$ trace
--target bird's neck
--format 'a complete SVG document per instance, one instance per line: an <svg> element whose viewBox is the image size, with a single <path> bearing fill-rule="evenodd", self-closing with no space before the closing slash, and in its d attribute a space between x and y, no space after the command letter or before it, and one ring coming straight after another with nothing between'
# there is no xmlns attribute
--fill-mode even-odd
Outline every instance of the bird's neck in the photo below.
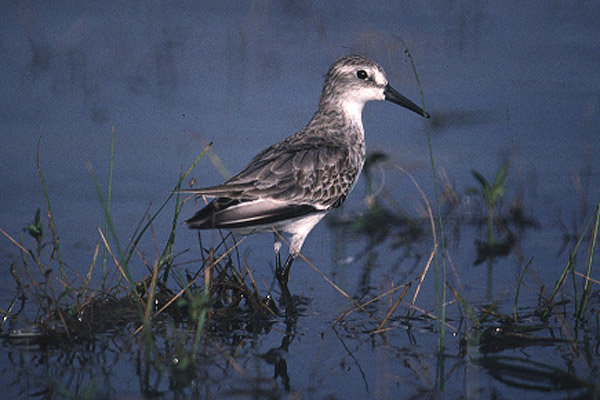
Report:
<svg viewBox="0 0 600 400"><path fill-rule="evenodd" d="M347 133L353 133L359 136L355 139L364 140L364 130L362 120L362 110L364 106L364 102L342 101L333 103L321 104L318 110L313 117L311 121L311 125L316 124L323 126L330 126L335 131L342 130Z"/></svg>
<svg viewBox="0 0 600 400"><path fill-rule="evenodd" d="M364 107L365 102L349 101L341 102L339 106L345 118L353 124L361 127L362 130L362 111Z"/></svg>

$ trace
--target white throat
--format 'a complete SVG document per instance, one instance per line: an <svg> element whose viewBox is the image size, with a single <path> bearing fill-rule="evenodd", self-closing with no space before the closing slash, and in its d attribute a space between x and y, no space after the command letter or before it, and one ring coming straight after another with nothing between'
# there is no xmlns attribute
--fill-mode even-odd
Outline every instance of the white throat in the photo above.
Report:
<svg viewBox="0 0 600 400"><path fill-rule="evenodd" d="M358 126L361 130L363 129L362 120L362 113L365 103L361 101L355 101L347 100L342 102L341 107L343 111L345 117L354 125Z"/></svg>

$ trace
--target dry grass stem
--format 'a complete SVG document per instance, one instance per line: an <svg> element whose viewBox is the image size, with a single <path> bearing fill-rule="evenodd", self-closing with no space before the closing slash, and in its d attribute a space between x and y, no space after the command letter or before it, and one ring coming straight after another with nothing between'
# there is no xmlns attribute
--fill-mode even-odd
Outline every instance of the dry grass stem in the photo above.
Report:
<svg viewBox="0 0 600 400"><path fill-rule="evenodd" d="M413 298L410 305L414 305L416 301L418 295L423 282L428 271L432 261L436 253L437 249L437 243L432 250L429 257L427 262L423 271L420 275L419 278L419 282L416 288Z"/></svg>
<svg viewBox="0 0 600 400"><path fill-rule="evenodd" d="M343 290L332 281L324 274L309 261L302 253L298 252L298 256L310 266L314 270L328 283L333 287L341 294L353 303L357 307L361 308L362 310L373 318L378 320L376 316L375 316L367 310L365 309ZM290 248L290 251L295 251L285 239L277 230L273 229L273 231L278 237L281 241L285 243L288 248Z"/></svg>
<svg viewBox="0 0 600 400"><path fill-rule="evenodd" d="M151 319L153 319L161 313L166 309L174 302L184 294L197 280L201 276L202 276L206 279L205 275L199 275L193 279L170 299L157 311L153 314ZM213 266L217 264L223 259L245 240L247 236L244 236L243 238L230 248L214 262L210 262L210 265L204 267L209 269ZM133 333L133 336L140 332L143 327L143 325L136 329Z"/></svg>

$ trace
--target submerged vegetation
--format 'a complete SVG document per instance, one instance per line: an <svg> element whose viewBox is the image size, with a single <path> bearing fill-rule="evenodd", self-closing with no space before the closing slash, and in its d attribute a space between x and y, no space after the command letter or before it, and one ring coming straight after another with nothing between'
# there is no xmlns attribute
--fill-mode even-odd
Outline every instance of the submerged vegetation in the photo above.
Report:
<svg viewBox="0 0 600 400"><path fill-rule="evenodd" d="M118 363L131 356L126 367L135 365L136 389L145 397L205 398L226 397L281 398L295 386L287 363L294 359L305 370L306 355L293 356L296 341L302 354L312 342L311 355L324 374L308 371L303 378L312 385L294 396L326 396L317 389L331 372L357 370L366 393L383 399L401 386L406 398L469 397L501 397L478 378L469 379L471 370L486 371L488 377L512 390L562 391L572 398L600 399L600 298L593 270L600 218L600 203L593 212L582 206L585 229L567 233L555 262L564 267L559 275L550 279L554 284L551 294L535 269L542 269L546 275L560 269L555 265L539 266L523 245L525 236L541 226L525 207L524 193L511 191L509 162L501 164L492 180L472 169L477 187L457 188L435 164L427 125L434 200L432 202L413 175L398 165L391 168L386 153L371 153L364 164L365 207L358 213L333 212L327 219L336 239L335 271L324 273L301 253L299 257L328 285L338 302L323 294L328 310L315 325L306 326L303 321L314 318L313 301L306 293L297 296L253 276L256 265L249 265L239 249L245 239L222 234L219 244L206 248L198 234L199 251L180 250L176 244L182 208L190 198L182 198L182 187L194 167L209 150L210 144L185 172L181 173L168 197L154 212L146 211L134 232L125 241L114 226L112 190L114 159L114 129L112 135L107 187L105 191L91 164L87 164L102 211L103 222L88 266L72 266L58 236L47 185L38 157L37 167L45 200L46 219L39 209L19 237L0 229L19 251L20 259L9 266L17 293L4 311L0 332L16 371L10 378L19 395L79 398L115 397L111 376L119 375ZM399 173L397 180L410 181L419 198L416 215L399 204L406 204L376 180L376 171ZM24 352L39 354L40 363L52 370L29 387L30 362ZM157 216L172 213L164 244L156 241ZM154 259L148 259L141 248L146 241L154 242ZM356 241L366 245L358 250L346 248L345 243ZM372 357L373 349L386 354L375 361L362 361ZM353 264L354 271L346 276L344 265ZM511 264L516 275L505 279ZM375 378L363 362L380 374ZM270 377L263 376L265 367L273 371ZM415 65L406 51L417 78Z"/></svg>
<svg viewBox="0 0 600 400"><path fill-rule="evenodd" d="M462 382L472 368L487 371L489 377L515 390L564 391L576 398L600 399L600 296L593 275L600 216L600 202L593 213L586 212L584 230L564 235L573 246L566 257L561 250L557 261L565 265L550 294L533 272L535 260L520 246L526 233L540 225L525 209L523 192L517 193L507 207L505 201L509 191L509 162L502 163L491 182L479 172L471 170L479 187L469 187L463 195L435 165L430 134L426 124L435 201L431 201L414 177L399 165L390 169L409 179L420 198L416 214L406 211L384 185L377 185L373 171L389 161L385 153L371 153L365 162L366 206L359 214L334 213L326 219L336 235L336 264L364 263L357 285L332 278L300 253L299 257L322 278L345 303L343 311L319 321L320 339L333 332L345 352L338 363L346 372L348 363L356 365L364 383L365 393L370 393L368 374L361 366L360 354L363 343L371 343L403 361L387 361L387 371L381 379L389 385L409 384L415 398L443 396L449 386L455 386L456 398L477 397L486 390L479 380ZM103 214L104 222L85 275L81 266L73 267L64 259L47 188L38 155L37 167L46 203L47 230L39 208L24 231L30 240L1 231L19 250L20 260L9 266L17 292L3 314L0 332L7 347L19 352L21 348L56 349L58 369L71 370L74 347L101 347L80 363L105 366L107 347L115 354L108 363L117 363L122 352L134 356L140 392L146 397L161 397L167 390L177 397L250 396L254 398L280 398L292 388L287 362L296 338L309 338L313 327L297 329L303 318L310 318L312 298L291 295L284 286L279 289L254 278L253 269L241 255L238 247L243 242L223 233L217 245L206 249L198 232L199 257L183 258L189 250L177 251L176 241L182 208L190 198L182 198L182 186L194 167L210 149L210 143L187 170L181 173L171 193L153 214L148 210L127 242L121 239L115 227L111 209L114 154L114 130L112 132L107 189L105 193L91 164L87 164ZM110 382L100 382L92 366L72 381L43 381L39 392L46 397L97 398L112 397ZM515 255L517 276L498 294L493 288L500 259ZM167 238L160 251L154 233L156 218L172 211ZM151 235L156 247L154 260L148 260L139 246ZM566 362L564 368L554 365L556 358L541 350L559 348ZM471 253L459 249L468 239L461 237L463 231L479 232L472 240ZM357 238L367 245L349 255L344 243ZM549 362L510 352L534 348ZM262 377L262 369L251 362L264 363L273 368L273 378ZM471 279L487 261L487 280ZM411 346L397 345L399 332L406 332ZM265 353L257 349L262 337L271 344ZM329 349L322 354L315 348L315 358L323 360ZM448 337L457 338L455 347L447 346ZM583 264L580 255L586 242L588 247ZM415 344L421 340L427 343L425 352ZM411 53L405 50L418 80ZM228 376L231 369L244 384ZM544 271L557 271L556 266L543 266ZM375 269L385 283L375 282ZM281 340L268 339L276 333Z"/></svg>
<svg viewBox="0 0 600 400"><path fill-rule="evenodd" d="M130 350L137 347L146 374L140 388L148 394L160 388L160 381L152 382L151 376L168 374L172 391L188 390L208 357L221 358L244 379L250 379L246 368L236 359L243 342L278 330L282 335L281 344L256 357L274 368L274 379L257 383L263 390L290 391L286 355L298 334L297 323L310 309L309 299L292 297L301 311L291 317L285 302L279 300L280 292L255 279L251 267L241 260L238 244L228 234L214 249L201 246L200 259L182 260L183 253L176 253L175 241L181 209L187 199L180 199L180 188L193 166L180 176L173 191L155 213L146 215L125 247L115 229L111 214L112 146L108 190L105 196L90 164L89 168L106 219L86 272L83 276L61 256L60 242L42 170L38 168L47 204L48 231L39 209L24 230L31 243L24 236L17 238L1 230L20 251L20 262L12 264L10 270L16 286L16 295L3 314L1 334L9 347L57 348L67 352L74 346L91 344L108 340L120 342ZM598 284L592 277L600 217L600 207L590 216L569 255L550 295L540 286L537 304L520 305L519 298L534 260L527 260L514 284L495 299L488 289L488 302L473 301L451 259L452 275L442 279L452 298L446 305L452 308L440 331L436 310L423 309L418 300L427 281L432 279L429 269L440 246L429 238L437 228L433 210L424 192L409 173L398 167L413 182L422 199L426 214L416 217L401 209L384 187L376 190L371 168L387 160L383 153L371 155L365 168L367 191L365 213L347 218L336 213L329 220L332 229L367 238L367 247L358 253L368 257L378 251L392 252L400 248L404 258L414 258L416 271L377 293L372 283L372 268L365 268L357 292L348 293L306 260L347 302L349 307L331 321L332 330L342 330L353 337L366 336L383 340L400 326L435 332L439 338L447 330L460 338L460 360L483 367L494 379L512 387L540 390L575 390L593 398L599 397L597 344L600 340ZM481 263L482 242L489 248L483 259L488 261L489 274L493 276L495 259L512 253L519 246L523 232L539 225L525 213L520 195L506 208L500 207L502 197L507 193L508 164L502 164L491 184L479 173L472 172L481 188L468 190L464 196L480 196L484 218L473 217L465 222L486 228L485 240L475 238L475 247L480 254L474 264ZM568 346L577 364L585 363L588 374L579 369L568 370L502 353L534 346L546 348ZM137 247L159 213L168 212L170 204L173 215L167 242L152 262L146 259ZM451 225L464 223L456 190L445 181L440 205L449 231L460 229ZM93 399L102 393L93 379L75 388L52 386L50 392L79 396L90 392ZM418 383L416 391L442 392L446 378L442 369L434 385ZM146 268L147 274L137 278L131 268L133 262ZM446 363L447 351L441 350L436 369ZM583 265L578 257L588 243ZM270 386L279 380L283 387L277 390ZM507 246L504 252L497 251L500 245ZM572 290L565 285L571 277ZM513 304L512 310L506 310L506 303Z"/></svg>

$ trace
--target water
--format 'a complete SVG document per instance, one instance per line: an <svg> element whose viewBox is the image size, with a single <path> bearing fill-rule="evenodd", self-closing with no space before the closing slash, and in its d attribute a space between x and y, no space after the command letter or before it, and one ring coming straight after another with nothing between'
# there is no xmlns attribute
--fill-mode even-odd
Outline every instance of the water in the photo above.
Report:
<svg viewBox="0 0 600 400"><path fill-rule="evenodd" d="M104 221L85 161L89 160L103 186L108 180L111 128L115 129L115 164L112 212L122 239L130 236L149 206L154 212L173 188L181 169L186 170L207 143L231 173L239 170L260 150L303 127L315 110L327 67L342 55L355 51L376 60L386 71L391 85L419 104L419 90L405 49L407 45L416 65L431 121L432 145L438 170L445 172L457 195L458 205L446 213L448 251L461 283L451 272L451 285L462 289L472 307L500 298L501 312L511 312L515 282L533 256L518 299L524 316L536 306L541 285L552 288L569 255L561 250L565 225L568 234L579 234L600 198L596 155L600 153L598 129L600 6L594 3L492 4L472 1L449 6L426 1L416 4L346 2L342 5L311 3L236 3L212 5L142 3L60 4L50 7L12 3L2 5L0 34L2 89L0 141L1 228L16 237L45 203L36 166L37 144L65 259L75 270L86 273ZM409 330L402 322L406 307L397 312L385 337L367 333L378 325L358 311L337 326L331 322L351 304L302 261L295 262L290 290L308 301L296 327L298 333L284 352L290 392L306 398L404 397L485 398L495 395L540 398L549 395L543 389L506 383L509 373L478 347L448 332L446 359L436 359L435 322L414 320ZM6 344L0 358L3 381L10 384L10 395L31 396L49 384L82 394L84 388L101 387L98 397L149 397L143 372L134 368L139 350L136 340L102 341L91 344L74 344L71 353L56 349L21 348ZM347 292L358 297L367 287L371 297L419 276L432 248L429 232L409 246L393 233L371 248L367 237L332 232L330 224L322 223L308 237L302 254ZM163 396L230 397L235 390L242 397L286 396L286 383L262 356L286 341L285 324L278 320L269 334L242 336L241 342L213 337L192 373L152 372ZM373 179L411 216L422 215L422 198L408 178L391 166L399 165L410 171L432 202L433 186L423 119L379 101L366 106L363 115L369 151L383 151L389 156L384 183L377 169ZM470 170L478 170L490 181L505 160L510 164L503 211L521 194L525 213L538 225L523 230L509 256L473 266L477 256L475 240L485 240L485 229L468 222L484 215L484 206L466 190L477 185ZM548 388L549 366L572 371L584 380L595 380L589 369L598 365L597 328L584 327L575 334L584 350L576 354L569 343L522 345L496 353L502 362L513 356L521 361L508 364L527 385ZM248 238L241 251L259 280L273 284L271 235ZM0 243L5 278L1 284L0 309L5 309L16 291L8 272L11 262L20 262L19 250L2 235ZM156 238L142 242L142 250L149 260L168 238L171 214L164 213L154 224ZM365 212L365 182L362 178L342 210L342 216ZM207 158L191 174L205 187L224 180ZM433 271L429 272L416 305L433 312L435 303ZM196 235L180 226L176 240L176 250L192 249L186 259L197 258ZM549 330L536 331L537 336L568 336L571 324L561 330L556 316ZM449 310L452 326L460 327L461 315L454 304ZM556 398L574 397L585 390L557 390ZM223 355L236 351L239 371ZM138 259L132 273L140 278L146 271ZM381 318L389 303L372 306ZM218 244L218 235L206 234L203 240ZM184 209L185 216L194 214L190 202ZM164 357L173 356L165 343Z"/></svg>

